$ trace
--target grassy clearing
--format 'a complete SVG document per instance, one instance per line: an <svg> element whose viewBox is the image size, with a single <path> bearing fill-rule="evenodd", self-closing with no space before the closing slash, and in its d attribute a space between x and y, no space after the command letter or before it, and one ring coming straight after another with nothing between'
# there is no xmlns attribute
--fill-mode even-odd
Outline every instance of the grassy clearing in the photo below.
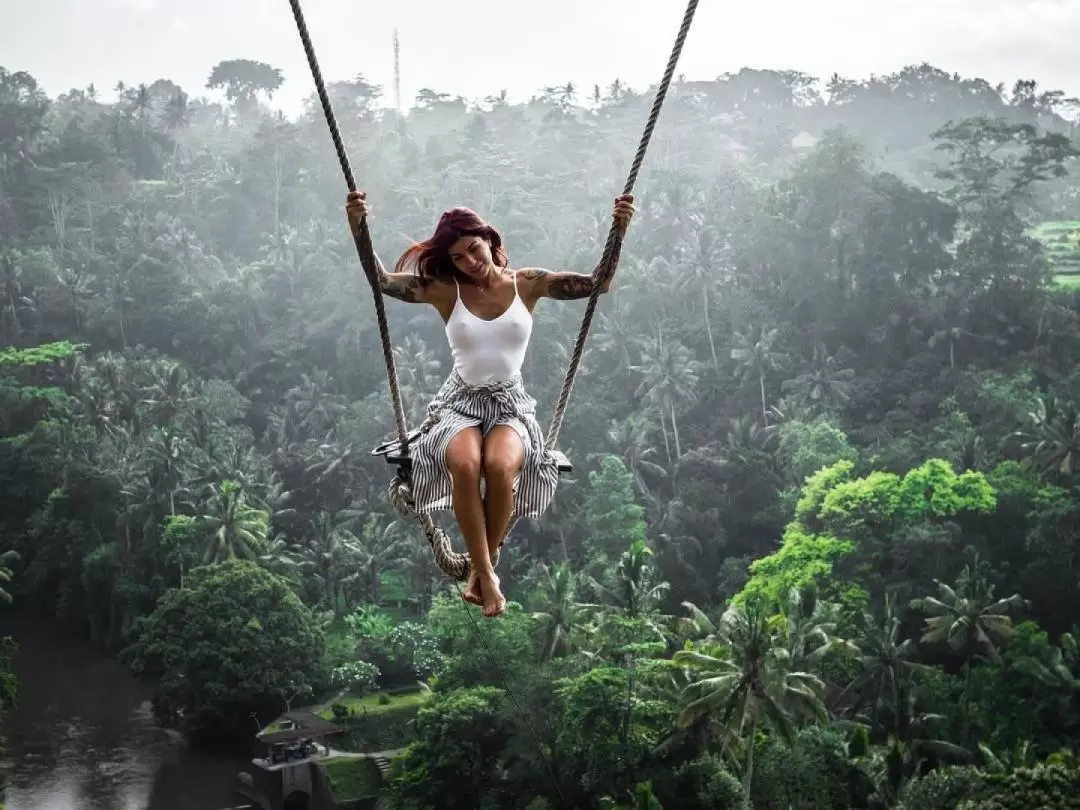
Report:
<svg viewBox="0 0 1080 810"><path fill-rule="evenodd" d="M334 719L332 704L340 704L344 706L355 715L371 715L397 711L407 707L418 707L430 699L431 693L426 691L418 690L417 691L393 694L380 692L360 697L347 695L320 709L315 713L324 718L330 720Z"/></svg>
<svg viewBox="0 0 1080 810"><path fill-rule="evenodd" d="M336 757L328 760L323 764L328 780L332 796L336 802L341 803L378 795L382 785L382 778L377 766L373 760L360 757Z"/></svg>

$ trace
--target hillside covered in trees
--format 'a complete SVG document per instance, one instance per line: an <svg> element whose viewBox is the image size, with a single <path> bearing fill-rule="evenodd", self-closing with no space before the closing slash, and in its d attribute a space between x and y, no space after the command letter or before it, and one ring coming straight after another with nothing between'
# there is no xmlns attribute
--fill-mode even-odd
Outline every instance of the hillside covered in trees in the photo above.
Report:
<svg viewBox="0 0 1080 810"><path fill-rule="evenodd" d="M251 711L268 723L287 703L334 701L342 721L365 694L425 683L390 740L370 724L352 733L357 748L406 747L385 789L394 806L457 808L899 808L911 810L1070 807L1080 793L1080 648L1080 299L1073 286L1080 220L1076 102L1025 79L1008 89L922 65L862 80L757 69L673 86L636 190L637 205L613 291L602 299L559 443L575 465L543 520L518 525L499 562L510 612L487 622L438 573L422 534L386 502L391 468L369 451L394 431L373 307L344 219L344 185L318 104L291 121L264 104L283 77L268 64L220 63L207 83L227 92L220 104L162 78L103 104L91 86L50 98L16 65L0 73L0 583L14 610L53 618L159 683L155 712L202 744L251 738ZM502 231L513 264L591 271L651 100L649 88L548 86L524 105L424 89L406 115L380 105L381 90L360 76L330 84L354 172L372 204L371 234L386 266L452 205L470 205ZM451 365L435 312L387 301L408 418L416 425ZM542 302L524 375L546 426L584 304Z"/></svg>

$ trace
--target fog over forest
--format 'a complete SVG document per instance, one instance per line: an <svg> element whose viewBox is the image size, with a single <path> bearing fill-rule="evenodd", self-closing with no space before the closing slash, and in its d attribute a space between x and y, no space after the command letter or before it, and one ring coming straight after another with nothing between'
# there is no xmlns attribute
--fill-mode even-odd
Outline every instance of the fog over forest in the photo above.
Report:
<svg viewBox="0 0 1080 810"><path fill-rule="evenodd" d="M317 758L337 801L367 799L389 808L830 809L987 810L1079 807L1080 784L1080 304L1080 101L1031 75L1003 85L918 63L866 78L753 68L672 84L634 191L636 205L611 291L601 296L557 445L572 461L548 512L514 526L497 565L509 610L488 621L438 569L418 523L396 512L386 493L395 469L371 450L397 433L371 293L345 219L345 184L318 98L293 118L269 106L286 75L271 63L227 58L198 86L121 83L109 102L92 85L49 96L17 63L0 67L0 590L5 613L48 621L154 685L154 717L197 749L250 751L254 729L301 705L342 727L333 756ZM501 94L465 99L449 87L425 87L399 112L389 88L358 75L325 77L353 173L373 208L367 225L387 268L451 206L471 206L502 233L512 266L593 272L656 87L560 84L558 68L527 102ZM441 320L433 308L385 300L408 425L417 426L453 366ZM540 301L522 378L547 429L586 305L585 301ZM9 710L19 696L17 636L0 644L0 701ZM381 771L355 752L393 752ZM436 516L464 550L451 515Z"/></svg>

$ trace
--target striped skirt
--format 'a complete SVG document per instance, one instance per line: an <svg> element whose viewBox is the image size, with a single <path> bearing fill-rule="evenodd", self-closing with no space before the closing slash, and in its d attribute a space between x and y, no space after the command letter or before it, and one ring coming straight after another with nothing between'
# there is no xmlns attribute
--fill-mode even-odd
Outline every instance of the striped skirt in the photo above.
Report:
<svg viewBox="0 0 1080 810"><path fill-rule="evenodd" d="M463 429L476 426L485 437L495 425L507 425L514 429L524 445L524 464L514 484L514 519L540 517L554 497L559 478L557 463L546 447L544 436L535 416L536 402L524 389L520 375L504 382L471 387L453 370L427 409L427 417L421 427L421 435L410 444L412 463L412 493L415 511L420 514L452 509L452 482L446 460L446 449L451 439Z"/></svg>

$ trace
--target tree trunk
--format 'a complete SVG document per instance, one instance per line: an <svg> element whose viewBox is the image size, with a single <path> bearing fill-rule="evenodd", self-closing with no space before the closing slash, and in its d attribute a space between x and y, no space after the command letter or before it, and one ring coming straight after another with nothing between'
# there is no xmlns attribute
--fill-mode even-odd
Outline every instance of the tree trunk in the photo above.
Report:
<svg viewBox="0 0 1080 810"><path fill-rule="evenodd" d="M681 448L677 426L674 402L672 402L670 406L673 436L675 443L676 460L677 459L681 458Z"/></svg>
<svg viewBox="0 0 1080 810"><path fill-rule="evenodd" d="M752 722L749 739L746 762L743 778L744 795L743 802L743 810L753 810L751 799L751 790L753 774L755 737L756 739L757 718L755 713L752 717Z"/></svg>
<svg viewBox="0 0 1080 810"><path fill-rule="evenodd" d="M704 320L711 354L715 370L719 370L718 357L716 351L714 337L711 329L711 325L709 313L709 299L707 286L703 286L704 316Z"/></svg>
<svg viewBox="0 0 1080 810"><path fill-rule="evenodd" d="M971 655L967 659L963 692L962 705L962 743L966 744L968 740L969 728L969 691L971 675Z"/></svg>
<svg viewBox="0 0 1080 810"><path fill-rule="evenodd" d="M673 461L671 454L671 451L668 431L664 414L661 408L660 413L661 426L664 439L666 457L667 457L669 464Z"/></svg>
<svg viewBox="0 0 1080 810"><path fill-rule="evenodd" d="M760 392L763 420L766 426L768 425L764 378L764 372L760 372L759 375Z"/></svg>

